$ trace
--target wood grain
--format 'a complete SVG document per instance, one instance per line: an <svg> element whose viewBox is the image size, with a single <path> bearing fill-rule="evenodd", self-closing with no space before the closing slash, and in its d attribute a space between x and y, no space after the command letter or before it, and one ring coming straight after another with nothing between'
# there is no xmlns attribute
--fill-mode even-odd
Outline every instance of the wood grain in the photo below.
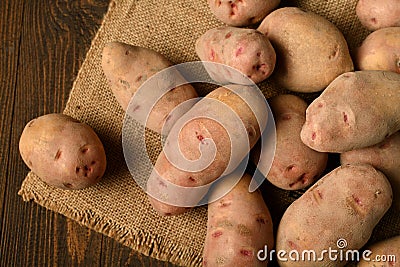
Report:
<svg viewBox="0 0 400 267"><path fill-rule="evenodd" d="M7 221L9 217L7 213L8 210L6 206L7 202L6 195L7 189L11 186L9 180L14 178L12 177L7 178L8 170L10 164L11 130L11 123L13 119L13 115L17 74L19 52L22 24L22 20L23 0L17 0L15 1L0 1L0 27L1 31L0 42L0 88L1 92L0 97L0 107L1 111L0 130L0 168L1 174L0 179L0 214L1 218L0 237L0 265L3 266L5 255L5 248L9 246L8 241L4 237L8 228ZM10 20L14 23L9 23Z"/></svg>
<svg viewBox="0 0 400 267"><path fill-rule="evenodd" d="M114 240L81 226L77 223L31 202L26 204L17 193L28 170L19 155L18 146L19 137L26 123L35 117L49 113L60 112L64 109L72 85L109 4L107 0L41 0L35 1L13 0L1 0L0 5L0 109L1 123L0 136L0 212L1 216L0 235L0 266L173 266L173 265L143 256L120 244Z"/></svg>

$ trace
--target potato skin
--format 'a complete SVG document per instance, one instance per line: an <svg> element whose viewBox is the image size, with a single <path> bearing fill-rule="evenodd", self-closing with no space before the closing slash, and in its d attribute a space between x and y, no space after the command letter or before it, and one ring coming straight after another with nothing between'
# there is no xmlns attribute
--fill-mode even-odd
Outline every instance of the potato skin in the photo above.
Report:
<svg viewBox="0 0 400 267"><path fill-rule="evenodd" d="M368 29L373 31L379 29L383 28L396 26L400 26L400 6L398 0L359 0L356 7L356 14L362 24Z"/></svg>
<svg viewBox="0 0 400 267"><path fill-rule="evenodd" d="M19 148L21 156L26 165L45 182L50 185L63 189L82 189L91 186L98 182L103 175L106 169L106 155L101 141L91 127L69 116L61 114L47 114L32 120L26 125L20 137Z"/></svg>
<svg viewBox="0 0 400 267"><path fill-rule="evenodd" d="M274 69L276 60L276 54L269 40L261 33L253 29L246 29L231 27L219 27L206 31L196 42L196 53L202 61L209 61L224 64L239 70L256 83L263 81L270 76Z"/></svg>
<svg viewBox="0 0 400 267"><path fill-rule="evenodd" d="M262 22L257 30L261 32L267 36L272 44L277 54L277 63L273 76L281 86L292 91L309 93L323 90L331 81L344 72L352 71L354 69L346 41L338 28L323 17L311 12L307 12L295 7L284 7L276 10L269 14Z"/></svg>
<svg viewBox="0 0 400 267"><path fill-rule="evenodd" d="M363 259L358 263L357 267L394 267L399 266L400 250L400 236L394 236L394 237L378 242L367 248L369 250L373 253L368 257L372 261L367 261ZM384 256L395 255L397 261L388 261L382 262L373 261L378 254L380 257Z"/></svg>
<svg viewBox="0 0 400 267"><path fill-rule="evenodd" d="M314 250L318 259L321 255L322 250L338 249L337 243L338 239L345 239L347 243L346 250L360 249L369 239L374 228L389 208L392 201L392 191L389 183L384 175L369 165L346 165L337 168L320 179L299 198L291 204L284 214L278 228L276 249L287 251L296 250L301 254L305 250ZM346 261L331 261L326 253L323 261L279 261L280 266L344 266Z"/></svg>
<svg viewBox="0 0 400 267"><path fill-rule="evenodd" d="M146 48L127 44L119 42L110 42L105 45L102 54L102 68L109 82L112 91L124 111L126 111L130 101L133 96L142 84L148 79L160 71L173 65L163 55L153 50ZM149 115L146 126L156 132L161 134L164 123L171 118L168 116L175 107L187 100L197 97L195 89L189 84L185 84L175 88L166 93L155 105ZM149 91L149 94L154 93Z"/></svg>
<svg viewBox="0 0 400 267"><path fill-rule="evenodd" d="M175 206L165 203L166 202L172 203L173 199L194 199L196 204L203 197L195 194L190 194L186 196L182 196L180 192L174 191L166 182L185 187L197 187L211 183L221 176L227 168L229 160L233 158L242 160L250 151L242 151L242 148L231 148L233 138L244 139L243 134L238 135L239 131L234 133L228 133L226 129L217 121L198 115L201 114L219 114L219 116L227 117L220 109L221 105L216 105L204 104L204 98L196 104L181 119L191 119L182 128L179 134L177 143L182 154L186 159L194 161L200 159L200 146L204 149L209 149L209 141L206 139L212 139L216 147L216 153L210 164L204 169L200 171L188 171L178 168L169 161L165 153L165 146L158 158L147 183L147 190L150 202L155 210L161 215L175 215L180 214L188 210L188 208ZM205 98L218 100L225 104L239 116L248 134L250 150L261 136L261 131L260 127L266 127L262 123L259 125L255 115L247 104L238 95L223 87L220 87L208 94ZM247 88L242 88L250 97L254 94ZM174 143L174 140L170 140L170 134L167 138L166 144ZM258 118L265 117L264 113L256 115ZM175 129L180 127L178 123L174 125ZM251 102L256 106L258 102ZM231 151L237 152L232 154ZM165 202L158 200L163 199Z"/></svg>
<svg viewBox="0 0 400 267"><path fill-rule="evenodd" d="M373 32L365 39L361 45L357 50L355 62L359 70L383 70L395 72L400 73L400 27L391 27L379 29Z"/></svg>
<svg viewBox="0 0 400 267"><path fill-rule="evenodd" d="M343 153L340 156L341 164L369 164L371 165L385 174L391 184L393 192L393 206L398 210L400 210L400 132L397 132L390 136L380 143L369 147L354 150Z"/></svg>
<svg viewBox="0 0 400 267"><path fill-rule="evenodd" d="M292 95L278 95L268 100L274 116L276 129L276 146L275 153L272 165L268 173L263 168L264 165L256 159L254 163L258 164L258 168L266 177L266 179L276 186L286 190L296 190L305 188L309 186L317 180L325 169L327 164L328 154L315 151L303 144L300 138L300 132L305 121L305 115L307 103L299 97Z"/></svg>
<svg viewBox="0 0 400 267"><path fill-rule="evenodd" d="M258 23L269 13L279 5L280 0L235 0L231 1L225 0L208 0L208 2L210 9L217 19L227 24L227 25L239 27L240 26L246 26Z"/></svg>
<svg viewBox="0 0 400 267"><path fill-rule="evenodd" d="M258 190L250 194L248 190L251 179L250 174L245 174L230 192L216 201L209 203L208 208L207 234L205 239L203 255L203 266L211 267L214 266L267 266L267 261L262 262L256 258L259 250L263 250L265 245L271 250L274 245L273 227L270 213L265 203L261 194ZM217 185L215 190L225 190L223 181ZM229 176L223 179L230 179Z"/></svg>
<svg viewBox="0 0 400 267"><path fill-rule="evenodd" d="M306 114L306 121L301 132L301 138L304 143L315 150L325 152L336 152L340 153L377 144L385 139L384 138L400 130L400 121L399 117L400 111L400 89L400 74L384 71L372 71L370 70L345 73L336 78L324 91L321 95L312 102L307 109Z"/></svg>

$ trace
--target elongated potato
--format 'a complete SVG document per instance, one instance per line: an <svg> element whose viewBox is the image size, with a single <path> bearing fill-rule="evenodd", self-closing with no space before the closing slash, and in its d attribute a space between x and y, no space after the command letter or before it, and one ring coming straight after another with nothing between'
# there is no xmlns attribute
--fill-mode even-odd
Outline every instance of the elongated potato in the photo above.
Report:
<svg viewBox="0 0 400 267"><path fill-rule="evenodd" d="M400 27L390 27L388 28L383 28L373 32L365 39L361 45L357 50L355 62L359 70L382 70L391 71L395 72L400 73Z"/></svg>
<svg viewBox="0 0 400 267"><path fill-rule="evenodd" d="M300 138L300 132L305 121L305 115L307 103L299 97L292 95L279 95L268 100L274 116L276 128L276 148L272 165L268 172L264 168L266 165L262 162L258 162L259 155L253 157L258 168L271 183L280 188L288 190L296 190L306 188L318 179L327 166L328 154L315 151L303 144ZM264 146L263 149L269 149L269 146Z"/></svg>
<svg viewBox="0 0 400 267"><path fill-rule="evenodd" d="M272 220L267 206L265 203L261 194L258 190L250 194L248 190L251 179L251 175L245 174L232 190L226 195L214 202L208 204L208 210L207 233L204 246L203 257L203 266L211 267L214 266L266 266L267 261L260 261L257 257L258 251L263 250L266 245L271 250L274 245L274 241ZM222 181L213 190L226 191L230 188L230 184ZM226 177L223 179L230 179L230 177Z"/></svg>
<svg viewBox="0 0 400 267"><path fill-rule="evenodd" d="M241 95L246 97L246 102L237 93L222 87L214 90L196 104L183 116L176 123L168 136L164 147L157 160L153 171L147 183L147 192L153 208L161 215L174 215L182 213L189 207L195 206L207 192L208 188L198 189L200 186L204 186L214 181L222 175L227 174L237 166L248 153L260 137L262 131L265 127L267 118L265 98L254 88L248 88L244 86L235 86ZM187 187L183 191L175 186ZM247 103L252 104L251 109ZM184 160L180 161L181 156Z"/></svg>
<svg viewBox="0 0 400 267"><path fill-rule="evenodd" d="M384 140L384 138L400 130L400 86L400 74L382 71L357 71L343 74L333 81L320 96L313 101L306 110L306 121L301 132L301 138L304 143L315 150L326 152L343 152L374 145Z"/></svg>
<svg viewBox="0 0 400 267"><path fill-rule="evenodd" d="M393 191L393 206L400 211L400 132L397 132L390 136L380 143L371 147L363 148L346 152L340 155L341 164L369 164L383 172L390 181Z"/></svg>
<svg viewBox="0 0 400 267"><path fill-rule="evenodd" d="M225 64L238 70L247 76L256 83L261 81L269 77L273 71L275 66L276 58L275 52L270 42L264 35L257 31L252 29L246 29L231 27L221 27L208 30L196 42L196 52L202 61L208 61ZM215 80L219 81L222 80L218 78ZM223 74L225 79L226 74Z"/></svg>
<svg viewBox="0 0 400 267"><path fill-rule="evenodd" d="M138 46L134 46L119 42L110 42L105 45L102 56L102 68L109 82L111 89L124 111L127 110L129 102L142 84L152 76L164 69L173 65L164 56L153 50ZM172 119L169 115L175 107L187 100L197 97L195 89L189 84L185 84L177 87L165 93L162 97L154 106L149 115L146 126L156 132L161 133L163 127L165 122ZM177 78L183 79L178 72L176 72ZM155 93L149 90L147 93L151 95ZM169 121L170 125L174 123Z"/></svg>
<svg viewBox="0 0 400 267"><path fill-rule="evenodd" d="M63 189L80 189L88 187L98 182L103 175L106 169L106 155L101 141L91 127L69 116L61 114L47 114L32 120L25 127L21 135L19 143L19 148L21 156L26 165L45 182L50 185Z"/></svg>
<svg viewBox="0 0 400 267"><path fill-rule="evenodd" d="M353 65L346 41L341 33L336 26L323 17L311 12L307 12L295 7L286 7L275 10L266 17L260 25L257 30L265 34L271 42L277 54L277 62L273 77L278 81L280 85L290 90L298 92L315 92L323 90L329 83L342 73L353 70Z"/></svg>
<svg viewBox="0 0 400 267"><path fill-rule="evenodd" d="M367 29L371 30L375 30L383 28L396 26L400 26L400 6L398 0L359 0L356 7L356 14L360 21Z"/></svg>
<svg viewBox="0 0 400 267"><path fill-rule="evenodd" d="M215 16L215 17L228 25L233 26L246 26L258 23L269 13L280 4L280 0L208 0L208 2L210 9Z"/></svg>
<svg viewBox="0 0 400 267"><path fill-rule="evenodd" d="M345 266L345 257L340 262L339 253L332 254L337 257L336 261L330 259L328 253L322 254L324 250L343 250L343 255L349 250L358 250L367 242L371 235L373 229L389 208L392 201L392 191L389 183L384 175L369 165L346 165L337 168L322 178L302 195L299 199L293 202L285 212L278 227L276 246L277 251L282 250L287 252L286 256L282 257L279 261L280 266L305 266L309 267L316 266ZM294 250L306 257L296 261L290 260L288 253ZM315 256L311 254L303 254L311 251L315 252ZM311 255L309 260L306 255ZM285 257L289 261L284 261Z"/></svg>
<svg viewBox="0 0 400 267"><path fill-rule="evenodd" d="M362 258L357 267L396 267L400 266L400 236L395 236L385 240L383 240L368 247L367 250L371 251L371 255L367 255L367 258L365 259Z"/></svg>

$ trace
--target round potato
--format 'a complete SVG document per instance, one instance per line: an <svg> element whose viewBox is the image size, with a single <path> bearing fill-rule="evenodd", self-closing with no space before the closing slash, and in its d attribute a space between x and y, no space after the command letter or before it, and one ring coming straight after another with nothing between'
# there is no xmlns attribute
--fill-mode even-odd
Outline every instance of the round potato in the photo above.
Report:
<svg viewBox="0 0 400 267"><path fill-rule="evenodd" d="M356 14L362 24L368 29L373 31L382 28L396 26L400 26L400 5L398 0L359 0L356 7Z"/></svg>
<svg viewBox="0 0 400 267"><path fill-rule="evenodd" d="M291 204L282 217L278 228L276 250L282 250L287 252L286 256L287 261L279 259L280 267L291 266L317 267L324 266L345 266L345 258L334 260L330 259L328 254L323 252L332 249L337 251L343 249L343 254L348 250L357 250L364 246L370 237L374 228L389 208L392 201L392 192L390 184L384 175L369 165L345 165L337 168L322 178L310 188L299 198ZM306 258L295 261L289 259L287 254L291 251L297 251L301 257L306 252L314 251L315 255L310 254L310 259ZM332 255L338 256L338 252Z"/></svg>
<svg viewBox="0 0 400 267"><path fill-rule="evenodd" d="M263 173L267 180L278 187L287 190L296 190L308 187L318 179L326 168L328 158L328 154L315 151L304 144L300 138L300 133L303 125L306 119L305 115L306 113L307 103L299 97L292 95L279 95L270 99L269 102L274 116L276 128L276 147L273 162L271 167L268 172L264 167L268 165L258 161L259 154L252 157L261 173ZM265 149L271 149L267 146L264 146ZM251 153L257 153L256 149Z"/></svg>
<svg viewBox="0 0 400 267"><path fill-rule="evenodd" d="M258 23L269 13L279 5L280 0L218 0L208 0L208 2L210 9L216 18L228 25L235 26L246 26Z"/></svg>
<svg viewBox="0 0 400 267"><path fill-rule="evenodd" d="M386 71L366 70L363 71L351 72L343 74L336 78L308 107L306 111L306 120L301 132L301 140L308 146L315 150L322 152L327 152L340 153L373 145L383 141L387 137L400 130L400 122L399 118L400 110L400 90L400 74Z"/></svg>
<svg viewBox="0 0 400 267"><path fill-rule="evenodd" d="M391 71L395 72L400 73L400 27L389 27L380 29L373 32L366 38L358 49L356 55L355 63L360 70L382 70Z"/></svg>
<svg viewBox="0 0 400 267"><path fill-rule="evenodd" d="M246 29L231 27L219 27L206 31L196 42L196 53L202 61L209 61L227 65L241 72L256 83L262 81L270 76L274 69L276 61L276 54L268 38L259 32L253 29ZM227 78L224 72L220 71L222 77L216 77L216 75L211 75L214 80L221 81ZM229 82L235 83L234 80Z"/></svg>
<svg viewBox="0 0 400 267"><path fill-rule="evenodd" d="M265 18L258 28L258 30L266 35L272 43L277 55L277 61L276 68L273 75L280 85L292 91L309 93L323 90L329 83L342 73L353 70L353 64L346 41L341 33L336 26L323 17L311 12L307 12L295 7L286 7L275 10Z"/></svg>
<svg viewBox="0 0 400 267"><path fill-rule="evenodd" d="M25 127L20 137L19 148L21 156L26 165L46 183L53 186L64 189L80 189L88 187L98 182L103 175L106 169L106 157L104 148L99 138L91 127L69 116L61 114L48 114L32 120Z"/></svg>

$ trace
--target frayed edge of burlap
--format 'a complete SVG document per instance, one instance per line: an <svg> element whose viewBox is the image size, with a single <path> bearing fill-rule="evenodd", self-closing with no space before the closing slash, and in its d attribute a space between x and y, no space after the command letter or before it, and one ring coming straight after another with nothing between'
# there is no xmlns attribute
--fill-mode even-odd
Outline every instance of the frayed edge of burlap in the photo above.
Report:
<svg viewBox="0 0 400 267"><path fill-rule="evenodd" d="M103 217L90 210L80 211L62 203L58 203L40 194L33 189L26 185L34 174L30 171L25 178L18 193L25 202L33 201L39 205L47 209L60 214L78 223L83 226L100 233L113 239L125 246L130 248L146 256L154 258L158 260L165 261L181 266L198 267L202 265L202 256L197 252L189 248L182 248L166 239L156 235L139 230L128 229L118 224L112 220ZM100 34L102 34L105 23L101 23L93 39L90 47L86 54L85 58L92 54ZM85 59L78 72L77 77L74 81L71 92L68 98L67 106L71 99L73 90L74 89L81 75L84 75L85 65L89 63ZM110 4L107 11L102 20L107 21L112 16L113 12L116 8L116 4L113 0ZM63 113L69 115L65 108Z"/></svg>
<svg viewBox="0 0 400 267"><path fill-rule="evenodd" d="M37 193L34 189L30 188L27 184L34 174L30 172L22 184L21 188L18 193L25 202L33 201L47 209L55 212L75 221L81 225L114 239L123 245L132 249L146 256L149 256L158 260L165 261L181 266L198 267L202 265L202 256L196 252L189 248L184 248L180 247L166 239L158 236L154 236L141 230L134 230L125 228L109 219L103 217L90 210L81 211L76 210L72 207L58 203Z"/></svg>

